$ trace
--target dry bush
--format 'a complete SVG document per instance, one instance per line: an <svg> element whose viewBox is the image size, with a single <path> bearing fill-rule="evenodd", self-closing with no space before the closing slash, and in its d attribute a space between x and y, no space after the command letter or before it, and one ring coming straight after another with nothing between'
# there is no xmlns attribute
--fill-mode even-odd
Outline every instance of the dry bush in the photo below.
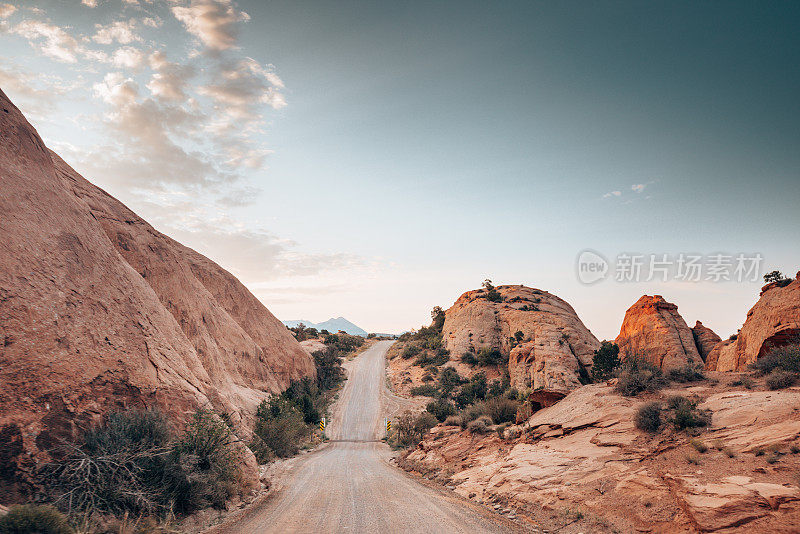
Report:
<svg viewBox="0 0 800 534"><path fill-rule="evenodd" d="M0 533L5 534L72 534L74 531L65 516L51 506L23 505L17 505L10 508L8 512L0 518Z"/></svg>
<svg viewBox="0 0 800 534"><path fill-rule="evenodd" d="M467 428L470 432L478 434L483 434L488 431L492 424L491 419L487 416L481 416L476 419L468 423Z"/></svg>

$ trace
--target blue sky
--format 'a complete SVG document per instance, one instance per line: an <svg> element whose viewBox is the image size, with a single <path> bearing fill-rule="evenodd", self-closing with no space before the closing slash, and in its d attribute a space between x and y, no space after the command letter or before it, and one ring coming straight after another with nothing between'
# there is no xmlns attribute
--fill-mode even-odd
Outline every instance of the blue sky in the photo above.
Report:
<svg viewBox="0 0 800 534"><path fill-rule="evenodd" d="M211 257L240 277L278 317L316 320L342 315L368 330L397 332L424 323L432 305L446 306L487 277L498 283L520 283L548 290L568 300L598 338L614 338L626 309L642 294L661 294L676 304L689 324L699 319L725 337L735 331L758 296L759 282L651 280L625 284L610 278L591 286L581 284L575 274L576 257L583 248L596 249L612 261L620 254L762 254L761 272L777 268L792 275L800 266L797 229L800 197L800 40L797 36L800 9L793 3L681 2L660 3L430 2L230 2L222 0L115 0L0 2L0 86L26 113L48 143L89 179L119 198L161 230Z"/></svg>

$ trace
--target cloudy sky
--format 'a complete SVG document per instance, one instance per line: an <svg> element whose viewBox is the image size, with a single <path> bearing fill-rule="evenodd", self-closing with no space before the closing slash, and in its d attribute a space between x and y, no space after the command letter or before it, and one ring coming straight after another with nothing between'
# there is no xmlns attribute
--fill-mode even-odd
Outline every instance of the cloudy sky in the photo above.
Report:
<svg viewBox="0 0 800 534"><path fill-rule="evenodd" d="M351 2L192 0L83 0L0 2L0 86L28 116L48 144L88 179L110 192L160 229L232 270L280 318L320 321L340 314L370 331L398 332L425 323L432 305L446 306L488 277L496 283L521 283L551 291L570 302L598 338L614 338L626 309L642 294L661 294L677 305L689 324L699 319L723 336L736 332L762 284L736 270L736 257L761 258L757 275L776 268L792 275L800 266L800 99L800 8L797 3L675 2ZM608 277L586 286L577 275L576 257L589 248L609 261ZM679 273L688 257L699 257L704 270L698 278ZM621 269L631 257L644 267L638 282Z"/></svg>

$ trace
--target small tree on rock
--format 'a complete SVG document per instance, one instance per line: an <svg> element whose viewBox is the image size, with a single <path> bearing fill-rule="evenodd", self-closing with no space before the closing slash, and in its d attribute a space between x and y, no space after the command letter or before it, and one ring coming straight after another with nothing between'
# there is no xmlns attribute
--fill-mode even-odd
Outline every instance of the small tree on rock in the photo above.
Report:
<svg viewBox="0 0 800 534"><path fill-rule="evenodd" d="M599 381L606 380L612 377L615 370L621 363L619 356L619 347L614 343L607 341L603 341L600 348L594 352L592 371L593 379Z"/></svg>

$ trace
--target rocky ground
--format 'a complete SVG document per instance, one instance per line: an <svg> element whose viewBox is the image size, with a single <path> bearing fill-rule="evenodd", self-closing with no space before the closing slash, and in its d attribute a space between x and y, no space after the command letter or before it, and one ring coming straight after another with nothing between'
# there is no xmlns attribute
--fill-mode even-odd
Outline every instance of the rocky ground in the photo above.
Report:
<svg viewBox="0 0 800 534"><path fill-rule="evenodd" d="M532 522L544 530L564 532L796 532L800 513L800 388L766 392L757 382L754 389L730 386L737 376L721 374L695 385L682 385L640 398L621 397L607 383L581 387L553 406L536 412L526 423L505 429L503 440L496 431L480 435L442 424L433 429L418 446L400 458L400 466L441 482L463 496L486 504L507 515ZM693 398L713 413L711 426L695 437L669 428L654 436L634 428L635 409L644 402L676 394ZM706 444L708 450L701 453L691 442Z"/></svg>

